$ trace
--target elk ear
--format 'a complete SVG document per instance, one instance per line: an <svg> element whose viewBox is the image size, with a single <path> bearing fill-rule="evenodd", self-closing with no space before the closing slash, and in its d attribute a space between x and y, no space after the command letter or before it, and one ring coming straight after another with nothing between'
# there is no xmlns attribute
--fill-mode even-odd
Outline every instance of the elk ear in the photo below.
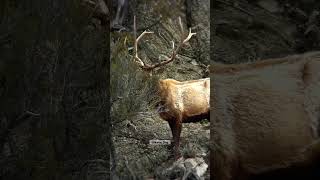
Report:
<svg viewBox="0 0 320 180"><path fill-rule="evenodd" d="M165 85L165 81L163 80L159 80L159 87L160 91L162 89L164 89Z"/></svg>
<svg viewBox="0 0 320 180"><path fill-rule="evenodd" d="M161 87L163 86L163 80L159 80L158 83L160 88Z"/></svg>

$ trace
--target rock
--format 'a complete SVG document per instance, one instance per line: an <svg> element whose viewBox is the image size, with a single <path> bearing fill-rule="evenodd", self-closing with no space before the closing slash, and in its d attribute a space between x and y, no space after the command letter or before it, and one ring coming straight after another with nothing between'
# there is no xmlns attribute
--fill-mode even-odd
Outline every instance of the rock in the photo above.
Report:
<svg viewBox="0 0 320 180"><path fill-rule="evenodd" d="M200 177L201 177L206 173L208 166L205 162L203 158L196 158L198 163L196 169L196 174Z"/></svg>
<svg viewBox="0 0 320 180"><path fill-rule="evenodd" d="M195 172L196 175L200 177L203 176L206 171L208 167L208 166L204 161L202 158L198 158L199 157L195 158L189 158L184 161L184 166L185 166L187 170Z"/></svg>
<svg viewBox="0 0 320 180"><path fill-rule="evenodd" d="M187 170L191 170L193 168L197 166L197 164L196 160L192 158L189 158L185 160L184 165L185 166Z"/></svg>
<svg viewBox="0 0 320 180"><path fill-rule="evenodd" d="M193 59L191 62L191 64L196 65L200 65Z"/></svg>
<svg viewBox="0 0 320 180"><path fill-rule="evenodd" d="M195 158L186 158L188 159L181 158L175 162L172 166L164 170L162 174L166 177L171 179L172 178L178 178L187 179L189 180L194 179L199 180L197 179L202 179L207 170L208 166L205 162L203 158L197 157Z"/></svg>
<svg viewBox="0 0 320 180"><path fill-rule="evenodd" d="M183 180L201 180L204 178L200 178L196 173L192 172L188 172L183 178Z"/></svg>
<svg viewBox="0 0 320 180"><path fill-rule="evenodd" d="M162 174L165 177L169 179L175 179L181 177L185 174L186 170L186 168L182 165L184 164L179 163L175 163L175 164L167 169L164 170Z"/></svg>

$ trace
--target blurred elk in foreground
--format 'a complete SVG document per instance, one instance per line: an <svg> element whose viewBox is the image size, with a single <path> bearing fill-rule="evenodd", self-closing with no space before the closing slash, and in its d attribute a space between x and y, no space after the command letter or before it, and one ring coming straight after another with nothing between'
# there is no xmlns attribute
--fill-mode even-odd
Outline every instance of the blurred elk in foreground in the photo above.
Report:
<svg viewBox="0 0 320 180"><path fill-rule="evenodd" d="M173 79L167 79L159 80L159 93L161 102L159 111L160 117L168 122L172 133L174 144L174 155L176 159L180 156L179 152L180 136L182 127L182 123L199 121L203 119L209 119L209 111L210 81L209 77L204 79L202 79L180 82ZM141 38L146 34L150 34L154 32L144 31L137 39L136 36L135 17L134 22L135 41L134 48L135 52L134 59L141 69L148 72L154 69L165 65L173 61L176 57L179 51L190 39L196 33L192 33L190 28L188 35L186 37L182 37L179 43L176 48L173 41L172 54L163 61L156 64L149 65L144 62L139 58L138 53L138 43ZM179 20L181 31L183 33L181 18Z"/></svg>
<svg viewBox="0 0 320 180"><path fill-rule="evenodd" d="M213 64L210 69L212 83L211 88L212 92L211 97L211 143L212 147L211 162L211 178L219 180L240 180L247 179L251 176L278 170L309 166L313 163L319 163L320 151L320 140L319 142L320 128L319 124L320 118L320 52L314 52L301 55L290 56L283 58L267 60L249 64L231 65L227 65ZM296 173L294 170L287 174Z"/></svg>

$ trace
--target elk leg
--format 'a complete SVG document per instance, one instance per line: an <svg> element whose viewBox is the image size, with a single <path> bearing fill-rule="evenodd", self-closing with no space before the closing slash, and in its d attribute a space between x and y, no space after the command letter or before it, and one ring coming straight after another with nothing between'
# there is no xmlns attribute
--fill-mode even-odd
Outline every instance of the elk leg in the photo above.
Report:
<svg viewBox="0 0 320 180"><path fill-rule="evenodd" d="M172 121L168 121L172 134L173 140L173 146L171 146L171 150L173 150L174 158L177 159L178 159L180 155L179 150L180 139L181 129L181 125L182 127L181 121L171 120Z"/></svg>
<svg viewBox="0 0 320 180"><path fill-rule="evenodd" d="M180 153L179 149L180 145L180 138L182 125L180 120L176 121L176 129L175 133L176 133L174 137L174 153L175 159L178 159L180 157Z"/></svg>
<svg viewBox="0 0 320 180"><path fill-rule="evenodd" d="M175 120L171 120L169 121L168 122L171 130L172 136L172 143L170 147L171 152L174 148L175 139L176 125L174 121Z"/></svg>

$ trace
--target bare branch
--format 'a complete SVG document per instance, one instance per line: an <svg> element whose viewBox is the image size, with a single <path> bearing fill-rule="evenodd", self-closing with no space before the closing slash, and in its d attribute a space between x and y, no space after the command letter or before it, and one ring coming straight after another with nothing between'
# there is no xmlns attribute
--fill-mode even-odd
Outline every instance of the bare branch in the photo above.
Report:
<svg viewBox="0 0 320 180"><path fill-rule="evenodd" d="M134 22L133 26L134 30L134 38L136 41L137 37L136 32L137 32L136 23L136 16L134 16Z"/></svg>
<svg viewBox="0 0 320 180"><path fill-rule="evenodd" d="M26 114L33 116L40 116L40 114L39 113L35 113L30 111L26 111Z"/></svg>
<svg viewBox="0 0 320 180"><path fill-rule="evenodd" d="M126 167L129 172L131 176L132 177L136 177L133 170L131 168L128 161L126 156L124 156L125 163Z"/></svg>
<svg viewBox="0 0 320 180"><path fill-rule="evenodd" d="M181 17L179 17L179 22L181 33L184 33L183 25L182 24Z"/></svg>
<svg viewBox="0 0 320 180"><path fill-rule="evenodd" d="M170 41L172 42L172 50L174 50L175 49L175 45L174 41Z"/></svg>

